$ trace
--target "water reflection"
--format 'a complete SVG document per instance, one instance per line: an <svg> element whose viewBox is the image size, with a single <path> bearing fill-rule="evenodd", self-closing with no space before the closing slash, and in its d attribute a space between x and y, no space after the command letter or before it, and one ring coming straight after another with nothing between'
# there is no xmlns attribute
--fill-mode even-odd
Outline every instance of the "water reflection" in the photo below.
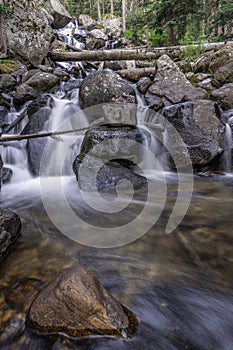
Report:
<svg viewBox="0 0 233 350"><path fill-rule="evenodd" d="M169 178L167 203L159 220L149 232L133 243L118 248L100 249L86 247L71 241L60 233L49 220L41 202L39 190L39 180L33 179L26 184L12 184L3 187L1 205L17 211L22 219L22 235L15 245L10 255L0 264L0 310L2 337L1 350L19 350L118 349L177 350L181 349L202 350L230 350L233 346L233 304L232 251L233 235L232 231L233 177L223 177L208 179L196 178L192 201L186 216L178 228L171 234L164 234L166 223L175 201L177 190L176 175ZM62 335L57 338L42 337L31 333L25 327L22 306L16 306L9 303L9 295L15 287L15 283L23 279L37 279L46 282L52 279L55 273L66 267L77 263L81 263L91 269L106 288L123 304L133 311L141 321L137 335L132 339L125 341L107 337L101 337L71 340ZM135 201L117 220L127 219L137 213L145 196L143 192L138 191ZM76 195L72 197L73 204L88 217L90 213L71 186L77 185L69 178L69 189ZM92 219L95 223L100 219L92 214ZM117 224L112 214L112 225Z"/></svg>

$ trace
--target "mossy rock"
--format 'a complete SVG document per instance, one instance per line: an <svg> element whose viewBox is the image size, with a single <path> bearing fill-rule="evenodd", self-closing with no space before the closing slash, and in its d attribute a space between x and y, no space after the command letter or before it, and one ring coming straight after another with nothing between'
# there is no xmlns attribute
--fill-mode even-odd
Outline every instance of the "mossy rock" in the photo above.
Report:
<svg viewBox="0 0 233 350"><path fill-rule="evenodd" d="M19 68L18 63L13 60L3 59L5 60L0 60L0 73L10 74L18 70Z"/></svg>

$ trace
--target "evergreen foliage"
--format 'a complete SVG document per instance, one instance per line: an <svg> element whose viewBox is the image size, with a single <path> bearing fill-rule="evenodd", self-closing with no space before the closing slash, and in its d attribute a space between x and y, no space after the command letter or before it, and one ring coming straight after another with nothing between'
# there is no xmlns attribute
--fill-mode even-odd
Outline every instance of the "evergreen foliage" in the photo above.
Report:
<svg viewBox="0 0 233 350"><path fill-rule="evenodd" d="M131 0L127 2L126 35L138 45L145 41L145 36L149 45L157 46L183 44L190 44L202 42L203 39L209 39L213 41L221 39L233 39L233 4L232 0ZM82 13L91 15L94 18L98 20L97 1L91 0L60 0L70 13L75 17ZM110 14L111 10L111 0L99 0L98 2L102 17ZM114 15L118 16L122 16L122 0L113 0Z"/></svg>

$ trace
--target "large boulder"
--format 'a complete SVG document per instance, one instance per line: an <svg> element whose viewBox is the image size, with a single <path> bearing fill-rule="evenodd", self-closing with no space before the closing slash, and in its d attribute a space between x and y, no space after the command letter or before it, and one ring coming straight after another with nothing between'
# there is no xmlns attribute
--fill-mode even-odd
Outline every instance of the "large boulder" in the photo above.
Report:
<svg viewBox="0 0 233 350"><path fill-rule="evenodd" d="M130 85L129 83L124 80L116 73L112 71L108 70L104 70L95 72L88 75L82 82L79 92L79 100L81 108L85 109L89 107L96 106L103 104L111 103L122 104L136 103L136 97L134 89ZM102 108L96 108L97 109L93 108L93 114L95 114L95 118L100 118L104 116L104 112Z"/></svg>
<svg viewBox="0 0 233 350"><path fill-rule="evenodd" d="M31 2L12 0L5 0L4 5L10 8L11 12L5 16L6 28L8 43L8 47L12 54L17 57L34 66L38 66L47 55L50 49L50 44L54 37L54 34L50 24L52 19L42 5L42 1L29 1Z"/></svg>
<svg viewBox="0 0 233 350"><path fill-rule="evenodd" d="M229 83L224 85L218 89L214 90L210 95L211 100L216 101L219 103L224 110L232 109L233 107L233 83Z"/></svg>
<svg viewBox="0 0 233 350"><path fill-rule="evenodd" d="M12 57L18 57L20 61L22 61L33 66L37 66L40 65L52 47L52 43L55 39L55 35L52 27L56 29L61 28L68 24L72 19L72 17L60 2L59 0L49 0L45 2L41 0L22 1L12 0L6 0L3 4L10 9L9 14L5 15L6 23L6 27L8 43L8 47Z"/></svg>
<svg viewBox="0 0 233 350"><path fill-rule="evenodd" d="M34 300L27 316L27 325L31 328L42 333L57 333L61 332L73 337L78 337L92 335L110 335L127 338L131 336L131 332L137 322L134 315L111 296L90 271L81 266L77 266L68 269L64 269L49 285L39 292L38 296Z"/></svg>
<svg viewBox="0 0 233 350"><path fill-rule="evenodd" d="M222 147L223 143L224 129L224 124L217 118L215 110L215 104L208 100L201 100L199 101L182 103L167 107L164 107L163 114L168 121L176 128L186 145L194 168L201 169L218 160L223 151ZM168 141L171 148L176 148L176 141L172 136ZM183 164L182 155L180 153L180 164ZM171 163L173 168L175 166Z"/></svg>
<svg viewBox="0 0 233 350"><path fill-rule="evenodd" d="M226 46L216 52L212 57L209 67L210 72L213 74L212 81L213 85L217 86L218 87L223 85L224 84L229 83L233 83L233 46Z"/></svg>
<svg viewBox="0 0 233 350"><path fill-rule="evenodd" d="M149 87L148 91L151 95L155 95L155 99L161 99L167 105L187 101L197 100L205 98L207 95L206 91L200 88L196 88L189 82L176 64L166 55L162 55L157 62L157 71L155 76L154 83Z"/></svg>
<svg viewBox="0 0 233 350"><path fill-rule="evenodd" d="M86 134L81 147L81 152L76 158L73 164L73 170L76 176L80 188L85 191L95 191L93 190L104 191L115 190L119 181L123 180L127 180L131 182L135 188L145 184L147 179L133 172L135 167L141 161L142 161L144 153L140 145L150 138L150 133L135 126L119 125L111 125L102 125L89 130Z"/></svg>
<svg viewBox="0 0 233 350"><path fill-rule="evenodd" d="M57 29L65 27L72 19L72 17L66 9L60 2L59 0L50 0L48 1L47 2L47 8L49 12L53 17L53 20L51 24L54 29Z"/></svg>
<svg viewBox="0 0 233 350"><path fill-rule="evenodd" d="M1 260L6 256L9 251L10 247L15 241L18 237L20 232L21 226L21 222L19 216L16 214L7 209L4 209L0 208L0 260Z"/></svg>

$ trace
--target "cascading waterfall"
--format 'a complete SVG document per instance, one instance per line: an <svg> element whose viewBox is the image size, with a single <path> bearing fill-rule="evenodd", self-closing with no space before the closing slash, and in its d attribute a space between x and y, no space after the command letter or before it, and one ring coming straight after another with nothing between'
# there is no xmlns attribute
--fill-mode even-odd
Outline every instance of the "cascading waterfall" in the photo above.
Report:
<svg viewBox="0 0 233 350"><path fill-rule="evenodd" d="M0 145L0 151L4 166L11 169L13 173L12 181L19 182L31 178L31 176L27 168L27 158L26 145L26 141L16 142L11 142ZM17 119L17 117L25 112L28 104L27 104L17 113L12 105L10 111L6 118L6 124L10 125L12 123ZM28 121L27 115L11 130L11 134L6 135L8 136L20 134L21 131L25 126ZM3 133L2 137L6 136Z"/></svg>
<svg viewBox="0 0 233 350"><path fill-rule="evenodd" d="M225 127L224 144L223 163L223 170L226 172L230 172L232 167L232 144L233 140L232 137L232 132L230 124L227 122L226 121Z"/></svg>
<svg viewBox="0 0 233 350"><path fill-rule="evenodd" d="M68 175L72 175L72 162L77 154L79 153L81 142L83 137L83 133L77 136L77 135L71 133L71 134L62 135L58 137L50 138L46 147L46 151L44 159L45 163L43 166L44 171L42 175L45 176L61 175L60 173L60 169L63 168L63 174ZM81 111L79 106L74 101L65 99L64 100L53 98L52 100L53 108L48 122L49 126L48 129L54 131L62 131L86 128L88 125L87 120L83 112ZM71 146L68 153L64 143L68 143Z"/></svg>

